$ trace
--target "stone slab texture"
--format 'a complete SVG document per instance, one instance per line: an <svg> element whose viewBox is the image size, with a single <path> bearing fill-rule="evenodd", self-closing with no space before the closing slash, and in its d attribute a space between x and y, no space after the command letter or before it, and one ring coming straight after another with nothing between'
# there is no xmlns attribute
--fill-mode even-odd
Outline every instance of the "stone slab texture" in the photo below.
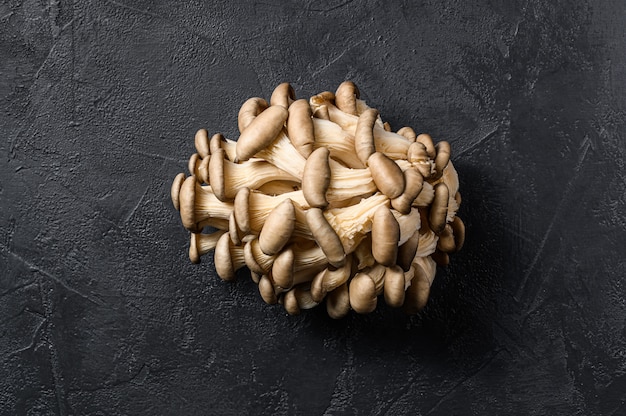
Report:
<svg viewBox="0 0 626 416"><path fill-rule="evenodd" d="M0 415L626 415L626 6L622 0L556 1L531 0L421 1L344 0L294 1L0 0L0 400ZM188 237L168 197L173 176L185 170L197 128L236 139L238 107L250 96L268 97L279 82L291 81L299 98L335 88L347 78L356 82L365 98L396 129L406 125L451 143L453 159L460 176L463 205L459 213L467 225L467 244L446 269L439 269L427 308L411 318L380 303L375 313L333 321L322 308L289 317L280 306L266 306L245 272L232 284L216 277L210 256L200 265L192 265L187 258Z"/></svg>

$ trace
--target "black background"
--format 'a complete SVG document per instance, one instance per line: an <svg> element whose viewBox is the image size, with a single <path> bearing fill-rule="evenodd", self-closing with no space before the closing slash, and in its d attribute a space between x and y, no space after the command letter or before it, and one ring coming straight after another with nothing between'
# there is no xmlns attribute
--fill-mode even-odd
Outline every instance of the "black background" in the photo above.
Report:
<svg viewBox="0 0 626 416"><path fill-rule="evenodd" d="M61 415L147 414L510 415L626 415L626 143L626 6L622 0L595 1L390 1L358 0L198 2L138 1L5 0L0 2L0 403L2 414ZM278 82L291 81L299 98L335 88L345 79L355 80L365 98L396 129L406 125L451 143L464 201L460 214L467 224L467 244L447 269L439 269L426 310L413 318L381 305L374 314L332 321L321 307L292 318L279 306L264 305L253 283L243 273L235 284L218 280L209 259L197 267L187 259L188 237L168 197L173 176L186 169L196 129L203 127L235 139L238 107L250 96L268 97Z"/></svg>

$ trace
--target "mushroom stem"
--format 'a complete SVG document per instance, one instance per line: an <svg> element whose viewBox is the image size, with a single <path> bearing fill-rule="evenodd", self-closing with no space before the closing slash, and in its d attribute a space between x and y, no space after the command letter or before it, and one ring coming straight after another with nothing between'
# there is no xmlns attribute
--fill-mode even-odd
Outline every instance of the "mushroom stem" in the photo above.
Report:
<svg viewBox="0 0 626 416"><path fill-rule="evenodd" d="M219 230L209 234L195 233L191 233L190 238L189 257L192 263L197 264L201 262L201 257L215 248L219 239L227 231L223 230Z"/></svg>
<svg viewBox="0 0 626 416"><path fill-rule="evenodd" d="M222 279L226 281L234 280L236 271L246 265L244 257L244 248L233 245L228 233L224 233L218 240L215 248L214 257L214 263L217 274Z"/></svg>
<svg viewBox="0 0 626 416"><path fill-rule="evenodd" d="M325 147L329 149L331 157L342 162L342 163L351 168L364 168L365 164L361 162L355 152L355 138L344 130L338 125L328 120L317 118L313 118L315 136L315 140L314 144L315 148Z"/></svg>
<svg viewBox="0 0 626 416"><path fill-rule="evenodd" d="M373 127L373 132L376 150L384 154L392 159L405 159L411 142L404 137L396 133L387 131L376 122ZM330 120L338 125L348 133L353 136L355 135L359 117L355 115L347 114L319 95L311 97L310 103L314 112L319 106L324 105L327 107Z"/></svg>
<svg viewBox="0 0 626 416"><path fill-rule="evenodd" d="M180 211L180 215L184 227L193 232L198 232L207 221L216 220L225 220L228 224L229 217L234 208L233 203L224 202L220 201L215 195L210 187L200 185L192 175L184 181L181 187L179 195Z"/></svg>
<svg viewBox="0 0 626 416"><path fill-rule="evenodd" d="M282 170L301 181L303 176L304 168L306 160L296 149L293 145L283 129L278 132L275 140L256 154L256 157L266 160Z"/></svg>
<svg viewBox="0 0 626 416"><path fill-rule="evenodd" d="M232 200L236 195L239 190L246 187L252 190L256 190L264 184L275 180L288 181L294 181L298 179L271 164L260 160L249 160L243 163L234 163L229 161L224 158L225 154L223 149L219 149L216 153L212 154L209 164L209 179L213 190L216 196L222 201Z"/></svg>

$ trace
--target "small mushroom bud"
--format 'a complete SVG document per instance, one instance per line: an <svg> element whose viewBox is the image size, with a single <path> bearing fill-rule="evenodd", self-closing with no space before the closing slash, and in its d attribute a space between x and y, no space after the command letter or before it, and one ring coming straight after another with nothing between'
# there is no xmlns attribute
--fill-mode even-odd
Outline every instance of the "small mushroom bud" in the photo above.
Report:
<svg viewBox="0 0 626 416"><path fill-rule="evenodd" d="M351 274L352 264L350 255L345 261L343 266L338 268L330 267L327 269L322 282L324 290L327 293L333 290L348 281Z"/></svg>
<svg viewBox="0 0 626 416"><path fill-rule="evenodd" d="M182 172L177 175L172 183L171 188L170 194L171 198L174 208L178 211L180 210L180 201L179 196L181 188L186 179L186 175Z"/></svg>
<svg viewBox="0 0 626 416"><path fill-rule="evenodd" d="M375 310L377 303L377 299L375 283L367 274L360 272L355 275L351 280L349 286L349 295L350 305L355 312L362 314L370 313Z"/></svg>
<svg viewBox="0 0 626 416"><path fill-rule="evenodd" d="M327 270L324 269L316 274L311 282L311 296L314 301L319 303L323 300L327 292L323 288L323 281L325 274Z"/></svg>
<svg viewBox="0 0 626 416"><path fill-rule="evenodd" d="M397 263L405 272L409 270L416 254L419 246L420 235L419 231L416 231L411 238L410 238L403 244L398 248Z"/></svg>
<svg viewBox="0 0 626 416"><path fill-rule="evenodd" d="M285 82L278 85L274 90L271 96L270 101L270 105L272 106L276 105L281 106L287 109L290 107L291 103L295 101L295 92L292 86L287 82Z"/></svg>
<svg viewBox="0 0 626 416"><path fill-rule="evenodd" d="M329 263L335 267L341 267L345 261L345 253L340 238L325 218L321 209L317 208L310 208L306 214L306 220L313 236L317 243L328 258Z"/></svg>
<svg viewBox="0 0 626 416"><path fill-rule="evenodd" d="M259 281L258 286L259 292L262 298L266 303L271 305L277 303L277 295L275 291L274 286L268 275L262 275Z"/></svg>
<svg viewBox="0 0 626 416"><path fill-rule="evenodd" d="M191 233L190 239L189 256L191 263L197 264L201 262L201 257L215 248L219 239L226 231L224 230L219 230L209 234Z"/></svg>
<svg viewBox="0 0 626 416"><path fill-rule="evenodd" d="M440 178L443 174L444 169L446 168L449 162L450 158L450 144L446 141L439 141L435 147L436 152L435 163L435 179Z"/></svg>
<svg viewBox="0 0 626 416"><path fill-rule="evenodd" d="M195 176L197 180L199 178L198 169L202 160L198 154L199 153L195 153L189 158L188 163L188 170L190 174L190 175Z"/></svg>
<svg viewBox="0 0 626 416"><path fill-rule="evenodd" d="M230 216L229 217L229 225L228 229L229 235L233 244L237 246L241 245L242 241L242 235L241 235L236 223L234 212L231 212Z"/></svg>
<svg viewBox="0 0 626 416"><path fill-rule="evenodd" d="M422 143L418 142L413 142L409 147L407 154L407 159L412 165L422 175L424 179L428 179L431 177L433 169L433 162L429 159L426 151L426 147Z"/></svg>
<svg viewBox="0 0 626 416"><path fill-rule="evenodd" d="M312 152L306 162L302 180L302 190L305 198L311 207L322 208L326 207L328 204L326 193L330 185L331 180L330 153L327 148L321 147Z"/></svg>
<svg viewBox="0 0 626 416"><path fill-rule="evenodd" d="M400 307L403 305L405 297L405 278L404 271L397 265L386 270L384 277L384 294L385 302L390 306L395 308Z"/></svg>
<svg viewBox="0 0 626 416"><path fill-rule="evenodd" d="M303 157L308 158L314 149L314 143L315 139L314 126L312 118L312 112L307 100L301 99L292 103L288 110L289 114L287 122L287 133L289 138L296 149Z"/></svg>
<svg viewBox="0 0 626 416"><path fill-rule="evenodd" d="M257 116L246 128L241 134L237 141L236 150L236 163L246 161L271 144L276 138L284 126L288 116L288 111L284 106L276 105L268 108Z"/></svg>
<svg viewBox="0 0 626 416"><path fill-rule="evenodd" d="M229 234L225 232L218 240L215 248L214 257L214 262L216 271L219 277L226 281L234 280L236 271L245 265L243 249L232 245Z"/></svg>
<svg viewBox="0 0 626 416"><path fill-rule="evenodd" d="M436 153L435 147L432 140L431 136L427 134L421 134L416 137L416 142L422 143L425 147L427 154L430 159L435 159Z"/></svg>
<svg viewBox="0 0 626 416"><path fill-rule="evenodd" d="M450 224L446 224L443 231L439 235L437 246L438 250L444 253L450 253L455 252L456 246L452 228Z"/></svg>
<svg viewBox="0 0 626 416"><path fill-rule="evenodd" d="M405 300L403 305L403 309L406 314L415 314L422 310L426 305L429 297L430 289L436 273L436 263L429 257L418 257L413 265L414 271L414 276L410 283L410 284L405 293Z"/></svg>
<svg viewBox="0 0 626 416"><path fill-rule="evenodd" d="M431 206L429 216L428 218L430 227L436 234L440 234L445 229L448 207L448 203L449 195L447 186L442 181L434 187L435 194L433 202Z"/></svg>
<svg viewBox="0 0 626 416"><path fill-rule="evenodd" d="M257 97L253 97L247 100L246 100L240 109L238 116L238 129L241 134L259 114L268 108L268 103L262 98Z"/></svg>
<svg viewBox="0 0 626 416"><path fill-rule="evenodd" d="M293 279L295 271L295 257L293 247L289 246L280 252L275 259L272 266L272 277L275 284L279 287L285 289L290 289L293 285Z"/></svg>
<svg viewBox="0 0 626 416"><path fill-rule="evenodd" d="M196 133L194 139L194 144L197 152L200 156L203 159L210 155L209 141L208 136L208 131L205 129L199 129Z"/></svg>
<svg viewBox="0 0 626 416"><path fill-rule="evenodd" d="M249 204L249 200L250 192L249 188L241 188L235 197L234 204L234 212L233 210L236 225L241 234L245 236L250 233Z"/></svg>
<svg viewBox="0 0 626 416"><path fill-rule="evenodd" d="M455 217L451 224L452 229L454 237L455 249L458 252L462 247L464 243L465 237L465 226L463 222L459 217Z"/></svg>
<svg viewBox="0 0 626 416"><path fill-rule="evenodd" d="M313 112L313 117L319 119L326 120L330 120L330 117L328 107L325 105L320 105L320 106L316 108Z"/></svg>
<svg viewBox="0 0 626 416"><path fill-rule="evenodd" d="M350 81L345 81L340 84L335 93L335 103L338 108L346 113L353 115L357 115L356 99L360 98L360 93L354 82Z"/></svg>
<svg viewBox="0 0 626 416"><path fill-rule="evenodd" d="M285 245L292 235L295 227L296 219L295 209L291 200L287 199L282 202L271 211L259 235L259 245L262 251L267 255L271 256L277 254Z"/></svg>
<svg viewBox="0 0 626 416"><path fill-rule="evenodd" d="M214 154L218 149L223 149L224 145L227 141L225 137L220 133L215 133L211 138L209 142L209 148L210 154ZM228 154L229 158L230 160L230 154L229 156Z"/></svg>
<svg viewBox="0 0 626 416"><path fill-rule="evenodd" d="M319 302L314 301L311 295L310 287L308 284L299 285L294 287L293 289L298 306L301 310L305 310L310 309L318 305Z"/></svg>
<svg viewBox="0 0 626 416"><path fill-rule="evenodd" d="M211 156L209 154L207 157L203 158L197 169L198 182L202 184L208 184L210 183L209 178L209 165Z"/></svg>
<svg viewBox="0 0 626 416"><path fill-rule="evenodd" d="M412 204L421 192L423 187L423 176L417 171L413 169L408 169L403 172L405 187L403 193L398 197L391 200L392 207L403 214L408 214L411 210Z"/></svg>
<svg viewBox="0 0 626 416"><path fill-rule="evenodd" d="M260 249L258 239L255 238L247 242L244 247L243 250L244 261L247 267L252 271L260 275L269 274L276 256L268 256Z"/></svg>
<svg viewBox="0 0 626 416"><path fill-rule="evenodd" d="M345 317L348 313L350 309L350 297L348 289L348 284L346 283L337 288L331 292L327 294L326 299L326 304L327 312L330 317L334 319L339 319Z"/></svg>
<svg viewBox="0 0 626 416"><path fill-rule="evenodd" d="M285 293L282 299L283 306L289 315L297 315L300 313L300 309L296 295L295 289L291 289Z"/></svg>
<svg viewBox="0 0 626 416"><path fill-rule="evenodd" d="M391 132L392 130L391 126L388 122L384 122L383 125L383 129L388 132Z"/></svg>
<svg viewBox="0 0 626 416"><path fill-rule="evenodd" d="M372 255L377 262L383 265L390 267L396 264L398 248L398 243L400 236L400 228L396 219L388 207L382 206L376 210L372 224Z"/></svg>
<svg viewBox="0 0 626 416"><path fill-rule="evenodd" d="M371 155L367 161L371 172L372 178L378 189L389 198L392 199L401 195L405 188L403 172L398 165L382 153L376 152Z"/></svg>
<svg viewBox="0 0 626 416"><path fill-rule="evenodd" d="M403 127L396 132L400 135L401 135L411 142L415 142L417 137L416 133L415 132L411 127L406 126L404 127Z"/></svg>
<svg viewBox="0 0 626 416"><path fill-rule="evenodd" d="M356 127L354 144L356 153L360 161L367 166L368 158L376 152L373 129L379 114L377 110L373 109L368 109L360 115Z"/></svg>

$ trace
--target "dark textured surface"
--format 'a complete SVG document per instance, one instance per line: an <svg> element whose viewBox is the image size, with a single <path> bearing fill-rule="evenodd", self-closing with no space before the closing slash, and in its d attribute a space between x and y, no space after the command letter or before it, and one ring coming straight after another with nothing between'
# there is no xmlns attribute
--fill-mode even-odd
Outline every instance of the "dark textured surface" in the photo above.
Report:
<svg viewBox="0 0 626 416"><path fill-rule="evenodd" d="M626 122L626 7L622 1L436 1L196 2L140 1L0 0L0 373L0 410L7 415L199 414L530 415L626 415ZM396 128L408 125L451 143L465 201L460 213L468 228L468 243L447 270L439 270L426 311L412 319L384 306L371 315L331 321L321 309L290 318L280 307L265 306L249 278L225 284L214 275L211 260L195 267L187 259L187 237L169 200L169 185L193 151L193 133L201 126L235 139L237 110L246 97L268 96L277 83L290 80L300 98L335 87L345 79L354 79L368 101Z"/></svg>

